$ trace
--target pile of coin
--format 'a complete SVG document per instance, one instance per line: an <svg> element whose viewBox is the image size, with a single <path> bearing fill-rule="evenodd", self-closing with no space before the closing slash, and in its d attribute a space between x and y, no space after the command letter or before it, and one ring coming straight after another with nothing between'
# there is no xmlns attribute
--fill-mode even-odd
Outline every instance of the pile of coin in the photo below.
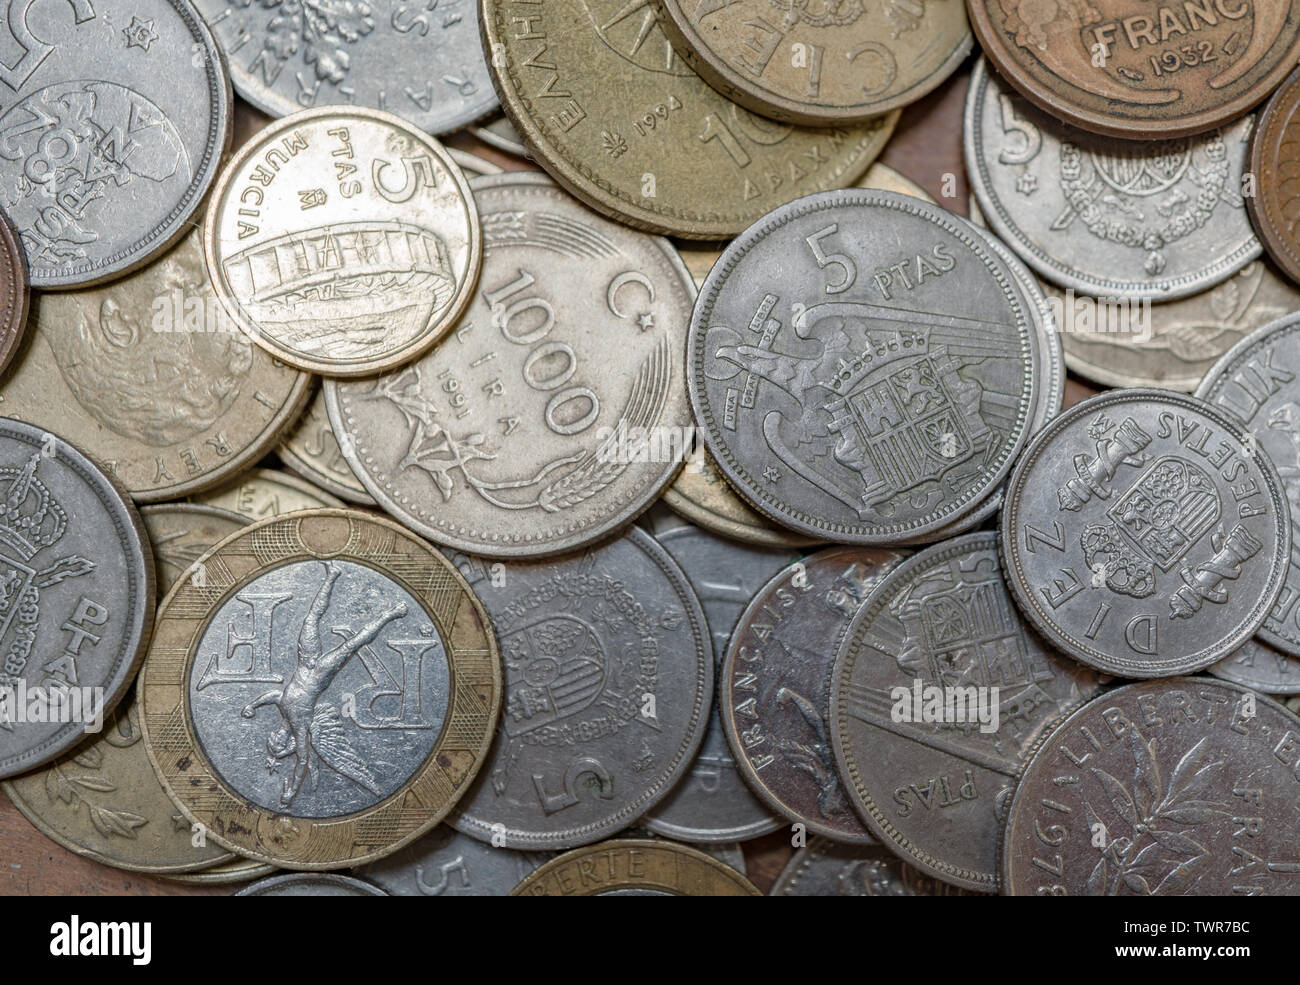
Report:
<svg viewBox="0 0 1300 985"><path fill-rule="evenodd" d="M772 895L1293 893L1300 720L1278 700L1300 692L1300 568L1291 517L1300 495L1300 130L1300 0L1092 3L610 0L255 5L224 0L108 0L73 12L6 0L14 51L0 127L0 783L21 814L69 851L110 866L196 884L249 883L238 895L757 895L744 842L794 847ZM877 160L901 117L970 61L963 122L971 202L940 203ZM1065 408L1067 372L1107 389ZM453 141L517 156L508 169L444 142Z"/></svg>

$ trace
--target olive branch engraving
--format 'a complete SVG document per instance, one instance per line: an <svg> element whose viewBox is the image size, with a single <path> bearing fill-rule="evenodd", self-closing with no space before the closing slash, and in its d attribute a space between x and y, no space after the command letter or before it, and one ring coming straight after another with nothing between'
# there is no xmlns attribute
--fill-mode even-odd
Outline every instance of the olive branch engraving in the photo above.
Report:
<svg viewBox="0 0 1300 985"><path fill-rule="evenodd" d="M78 774L67 769L70 762L85 770L98 771L102 764L102 752L91 745L67 761L56 764L47 771L45 778L45 790L51 802L58 800L71 805L85 804L89 819L98 832L106 838L121 837L132 840L137 837L135 830L147 823L148 818L127 810L108 806L94 798L92 794L108 794L117 792L116 785L101 776L88 773Z"/></svg>
<svg viewBox="0 0 1300 985"><path fill-rule="evenodd" d="M282 63L302 50L303 61L313 69L318 79L339 83L344 79L350 67L350 55L346 48L374 30L371 6L361 0L258 0L260 6L275 13L266 24L264 50ZM253 0L230 0L233 5L244 8L251 6Z"/></svg>
<svg viewBox="0 0 1300 985"><path fill-rule="evenodd" d="M1102 856L1087 881L1088 895L1118 895L1122 888L1141 895L1172 893L1188 880L1196 866L1210 853L1206 847L1192 837L1190 829L1226 812L1225 805L1199 799L1224 764L1224 760L1206 761L1204 737L1183 754L1169 778L1168 789L1164 788L1153 741L1146 741L1131 722L1127 727L1134 768L1131 788L1100 767L1091 771L1102 787L1112 808L1129 827L1131 835L1112 838L1101 850ZM1085 800L1085 819L1091 831L1105 830L1091 804Z"/></svg>

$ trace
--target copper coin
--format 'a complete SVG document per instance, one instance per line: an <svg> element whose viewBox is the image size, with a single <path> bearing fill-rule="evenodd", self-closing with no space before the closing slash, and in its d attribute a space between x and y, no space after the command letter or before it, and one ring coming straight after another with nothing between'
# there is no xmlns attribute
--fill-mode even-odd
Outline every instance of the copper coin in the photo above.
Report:
<svg viewBox="0 0 1300 985"><path fill-rule="evenodd" d="M1198 0L1157 5L1145 0L967 0L973 32L1000 73L1027 98L1061 120L1096 133L1120 137L1168 139L1203 132L1239 117L1270 95L1300 58L1300 0Z"/></svg>
<svg viewBox="0 0 1300 985"><path fill-rule="evenodd" d="M1293 281L1300 282L1300 70L1296 70L1272 98L1259 118L1251 149L1250 170L1257 182L1255 194L1247 196L1248 213L1258 235L1270 255Z"/></svg>
<svg viewBox="0 0 1300 985"><path fill-rule="evenodd" d="M0 373L6 368L19 349L26 327L30 296L28 271L25 252L8 216L0 210Z"/></svg>

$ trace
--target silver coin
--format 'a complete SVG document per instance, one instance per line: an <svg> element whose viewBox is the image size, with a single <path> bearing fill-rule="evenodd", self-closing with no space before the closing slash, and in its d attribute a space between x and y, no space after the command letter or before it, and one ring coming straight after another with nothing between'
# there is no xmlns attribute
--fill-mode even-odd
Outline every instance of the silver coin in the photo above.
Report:
<svg viewBox="0 0 1300 985"><path fill-rule="evenodd" d="M1210 133L1167 140L1132 141L1098 136L1067 127L1036 108L998 80L982 59L976 66L966 98L965 151L968 174L982 212L992 228L1044 278L1085 293L1104 297L1167 300L1209 289L1261 255L1262 247L1251 228L1242 193L1253 123L1252 116Z"/></svg>
<svg viewBox="0 0 1300 985"><path fill-rule="evenodd" d="M860 606L839 650L831 679L830 715L836 764L855 808L880 843L930 876L963 888L992 892L998 887L997 855L1001 828L1014 787L1042 729L1099 690L1099 675L1057 654L1028 627L1012 602L999 564L996 533L981 531L921 551L894 568Z"/></svg>
<svg viewBox="0 0 1300 985"><path fill-rule="evenodd" d="M769 896L930 896L969 895L968 891L961 890L929 877L880 846L849 846L816 836L797 851L778 876L769 892Z"/></svg>
<svg viewBox="0 0 1300 985"><path fill-rule="evenodd" d="M212 35L189 0L101 0L64 7L7 0L9 62L3 72L8 98L0 116L0 204L22 237L33 287L48 289L88 285L120 276L157 256L187 230L229 144L233 101L224 61Z"/></svg>
<svg viewBox="0 0 1300 985"><path fill-rule="evenodd" d="M357 876L377 885L392 896L505 896L524 878L551 858L551 853L522 852L504 848L497 848L445 826L440 826L410 845L383 859L355 869Z"/></svg>
<svg viewBox="0 0 1300 985"><path fill-rule="evenodd" d="M301 0L290 2L247 3L242 0L195 0L228 56L234 87L244 99L273 118L324 105L353 105L393 112L434 136L457 129L497 110L499 105L479 39L479 5L473 0L353 0L341 3Z"/></svg>
<svg viewBox="0 0 1300 985"><path fill-rule="evenodd" d="M1195 394L1245 426L1260 450L1276 465L1285 493L1293 534L1285 589L1257 633L1263 641L1292 656L1300 656L1300 543L1294 533L1300 513L1300 378L1300 315L1291 314L1261 327L1231 348L1207 373Z"/></svg>
<svg viewBox="0 0 1300 985"><path fill-rule="evenodd" d="M1284 488L1275 467L1242 426L1203 400L1169 391L1136 389L1107 392L1078 404L1052 422L1025 450L1010 480L1000 528L1007 578L1015 599L1031 622L1065 653L1104 672L1124 677L1154 677L1189 673L1211 665L1240 647L1263 624L1284 586L1291 549L1291 526Z"/></svg>
<svg viewBox="0 0 1300 985"><path fill-rule="evenodd" d="M829 718L829 679L840 639L866 596L905 555L885 549L830 547L782 569L754 594L732 631L718 679L718 698L726 737L749 786L774 809L811 832L853 845L876 842L855 812L840 781L832 749Z"/></svg>
<svg viewBox="0 0 1300 985"><path fill-rule="evenodd" d="M350 502L371 506L376 505L343 456L336 436L330 424L323 391L317 389L301 418L286 435L276 450L284 465L308 481L334 495Z"/></svg>
<svg viewBox="0 0 1300 985"><path fill-rule="evenodd" d="M682 382L681 328L689 319L695 288L687 270L667 240L624 228L583 208L544 176L531 171L476 178L472 185L482 219L485 257L477 292L465 315L446 342L410 365L382 376L353 381L326 380L325 391L330 420L349 465L383 508L424 537L459 550L497 557L541 556L579 549L626 525L648 506L680 469L691 417Z"/></svg>
<svg viewBox="0 0 1300 985"><path fill-rule="evenodd" d="M488 762L448 820L458 831L504 847L534 850L588 845L629 826L662 799L689 768L705 731L713 685L713 665L704 614L688 580L666 551L643 531L633 526L622 536L581 554L554 561L502 563L455 555L456 562L486 607L498 637L505 665L505 708Z"/></svg>
<svg viewBox="0 0 1300 985"><path fill-rule="evenodd" d="M359 879L328 873L296 873L265 878L233 894L242 897L290 897L387 896L384 891Z"/></svg>
<svg viewBox="0 0 1300 985"><path fill-rule="evenodd" d="M686 842L701 843L743 841L775 831L786 822L750 790L732 753L715 699L712 705L707 732L688 773L666 799L647 815L644 824L651 832ZM747 603L771 576L799 557L799 552L787 549L767 549L719 537L687 523L656 533L656 538L681 566L701 602L712 639L715 681L721 681L721 668L731 633Z"/></svg>
<svg viewBox="0 0 1300 985"><path fill-rule="evenodd" d="M140 512L150 543L155 564L157 594L160 601L190 566L219 542L248 524L248 519L236 513L215 507L186 503L168 503L141 507Z"/></svg>
<svg viewBox="0 0 1300 985"><path fill-rule="evenodd" d="M1005 477L1032 424L1041 365L1033 316L1006 266L967 222L920 200L887 192L852 189L810 195L775 210L736 238L710 272L696 304L688 344L688 387L705 443L733 486L761 511L794 530L815 537L868 546L928 536L963 518L984 502Z"/></svg>
<svg viewBox="0 0 1300 985"><path fill-rule="evenodd" d="M743 849L739 843L717 842L719 843L699 843L690 846L704 853L728 866L744 876L748 876L748 868ZM620 834L620 838L637 839L654 839L663 837L644 827L637 826L628 829Z"/></svg>
<svg viewBox="0 0 1300 985"><path fill-rule="evenodd" d="M1249 640L1234 653L1208 668L1208 674L1271 695L1283 695L1300 694L1300 659L1279 651L1261 642L1257 638Z"/></svg>
<svg viewBox="0 0 1300 985"><path fill-rule="evenodd" d="M518 131L504 114L478 125L469 127L469 132L476 138L497 149L527 160L532 160L533 156Z"/></svg>
<svg viewBox="0 0 1300 985"><path fill-rule="evenodd" d="M106 717L126 694L146 647L152 627L155 601L154 565L143 523L132 505L110 479L77 449L53 434L8 418L0 418L0 657L0 778L17 775L52 760L85 738L99 713Z"/></svg>

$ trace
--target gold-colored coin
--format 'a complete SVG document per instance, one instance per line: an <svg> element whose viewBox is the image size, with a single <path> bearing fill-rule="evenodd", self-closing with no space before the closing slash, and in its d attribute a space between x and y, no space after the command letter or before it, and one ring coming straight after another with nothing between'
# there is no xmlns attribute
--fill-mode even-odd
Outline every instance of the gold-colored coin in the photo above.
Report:
<svg viewBox="0 0 1300 985"><path fill-rule="evenodd" d="M314 484L345 500L374 507L375 502L348 464L342 453L335 433L329 420L323 391L317 390L303 417L277 449L277 453L285 465Z"/></svg>
<svg viewBox="0 0 1300 985"><path fill-rule="evenodd" d="M61 435L79 447L115 477L136 501L151 502L184 496L219 483L259 460L300 415L309 396L310 375L282 364L251 343L231 323L216 300L203 267L200 238L196 230L160 260L107 287L44 295L34 304L26 347L0 386L0 413Z"/></svg>
<svg viewBox="0 0 1300 985"><path fill-rule="evenodd" d="M668 840L623 839L599 843L564 853L536 870L510 892L514 896L757 896L763 895L746 878L729 866L696 849Z"/></svg>
<svg viewBox="0 0 1300 985"><path fill-rule="evenodd" d="M241 855L285 868L315 870L360 864L393 852L439 822L469 786L487 756L502 698L500 654L485 611L461 574L442 553L388 519L355 510L308 510L254 523L220 543L183 576L159 607L153 642L138 680L145 748L167 791L190 821L203 826L210 840Z"/></svg>
<svg viewBox="0 0 1300 985"><path fill-rule="evenodd" d="M223 885L246 882L269 876L278 870L271 865L236 856L231 860L194 873L182 874L166 874L166 878L173 882L191 885Z"/></svg>
<svg viewBox="0 0 1300 985"><path fill-rule="evenodd" d="M393 114L351 107L309 109L277 120L252 137L224 169L213 192L204 227L204 257L218 297L236 323L253 341L290 365L331 376L367 375L395 368L425 353L456 321L470 300L483 256L479 218L465 175L440 143Z"/></svg>
<svg viewBox="0 0 1300 985"><path fill-rule="evenodd" d="M897 111L854 126L820 130L793 127L754 115L713 90L678 57L658 21L653 0L579 0L541 5L513 0L481 0L483 39L504 109L541 164L565 188L594 209L636 228L694 239L720 240L737 234L773 208L808 193L851 185L883 148L897 120Z"/></svg>
<svg viewBox="0 0 1300 985"><path fill-rule="evenodd" d="M250 470L238 479L221 487L191 498L190 502L214 507L241 515L251 521L258 521L283 514L307 509L344 507L343 502L295 475L279 470L258 468Z"/></svg>
<svg viewBox="0 0 1300 985"><path fill-rule="evenodd" d="M248 524L251 520L234 512L210 506L182 503L150 505L140 509L153 551L159 599L163 597L190 566L215 545Z"/></svg>

